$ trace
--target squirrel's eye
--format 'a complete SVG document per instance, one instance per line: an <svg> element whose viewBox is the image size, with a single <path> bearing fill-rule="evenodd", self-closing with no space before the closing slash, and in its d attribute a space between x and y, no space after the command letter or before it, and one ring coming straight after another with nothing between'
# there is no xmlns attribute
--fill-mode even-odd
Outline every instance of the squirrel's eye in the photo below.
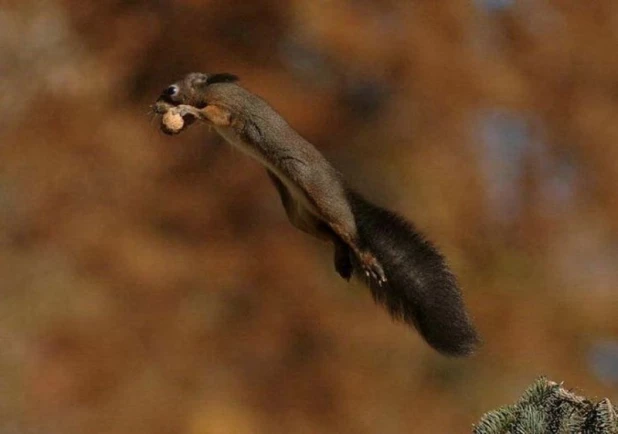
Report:
<svg viewBox="0 0 618 434"><path fill-rule="evenodd" d="M171 85L173 86L169 86L166 90L165 88L164 94L171 97L175 96L178 94L179 90L178 86L174 85Z"/></svg>

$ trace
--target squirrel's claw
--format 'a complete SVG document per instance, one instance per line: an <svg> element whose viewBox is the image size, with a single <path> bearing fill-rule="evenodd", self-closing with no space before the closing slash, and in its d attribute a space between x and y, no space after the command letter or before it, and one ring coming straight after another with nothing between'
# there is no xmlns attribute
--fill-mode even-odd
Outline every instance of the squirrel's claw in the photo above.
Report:
<svg viewBox="0 0 618 434"><path fill-rule="evenodd" d="M367 253L362 256L361 261L361 265L367 277L377 282L379 286L381 286L388 281L382 267L378 262L376 258L372 255Z"/></svg>

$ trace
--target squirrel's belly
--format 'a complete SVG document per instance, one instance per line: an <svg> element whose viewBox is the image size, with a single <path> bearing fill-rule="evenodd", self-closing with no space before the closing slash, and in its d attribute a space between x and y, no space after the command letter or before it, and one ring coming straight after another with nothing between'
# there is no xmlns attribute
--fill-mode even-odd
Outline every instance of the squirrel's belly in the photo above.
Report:
<svg viewBox="0 0 618 434"><path fill-rule="evenodd" d="M243 140L232 127L219 127L215 126L215 130L230 144L252 158L256 160L277 176L284 184L297 203L301 204L304 209L309 213L319 218L320 214L315 205L308 197L306 193L295 183L291 180L282 172L280 168L276 166L269 161L252 145Z"/></svg>

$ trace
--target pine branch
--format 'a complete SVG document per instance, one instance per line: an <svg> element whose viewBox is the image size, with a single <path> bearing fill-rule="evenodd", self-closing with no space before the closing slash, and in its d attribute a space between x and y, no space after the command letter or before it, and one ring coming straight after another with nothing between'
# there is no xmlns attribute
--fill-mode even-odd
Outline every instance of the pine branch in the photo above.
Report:
<svg viewBox="0 0 618 434"><path fill-rule="evenodd" d="M561 385L541 377L532 384L524 393L518 402L513 405L505 406L485 414L474 428L474 434L618 434L618 419L616 411L608 399L604 399L596 404L563 388Z"/></svg>

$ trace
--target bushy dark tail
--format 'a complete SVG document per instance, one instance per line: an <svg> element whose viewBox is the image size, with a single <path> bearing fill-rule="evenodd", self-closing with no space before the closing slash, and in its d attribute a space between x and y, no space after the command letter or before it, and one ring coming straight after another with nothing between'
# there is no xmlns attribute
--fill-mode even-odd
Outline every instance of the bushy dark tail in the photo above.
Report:
<svg viewBox="0 0 618 434"><path fill-rule="evenodd" d="M426 341L434 348L445 355L454 356L470 355L479 344L479 338L466 312L461 294L456 279L447 266L443 257L433 245L414 229L413 225L394 213L372 204L353 191L349 191L348 194L363 247L373 253L383 268L388 282L381 285L371 279L367 282L375 301L384 305L393 318L401 320L416 328ZM367 281L366 277L360 271L357 275ZM355 264L356 271L361 269Z"/></svg>

